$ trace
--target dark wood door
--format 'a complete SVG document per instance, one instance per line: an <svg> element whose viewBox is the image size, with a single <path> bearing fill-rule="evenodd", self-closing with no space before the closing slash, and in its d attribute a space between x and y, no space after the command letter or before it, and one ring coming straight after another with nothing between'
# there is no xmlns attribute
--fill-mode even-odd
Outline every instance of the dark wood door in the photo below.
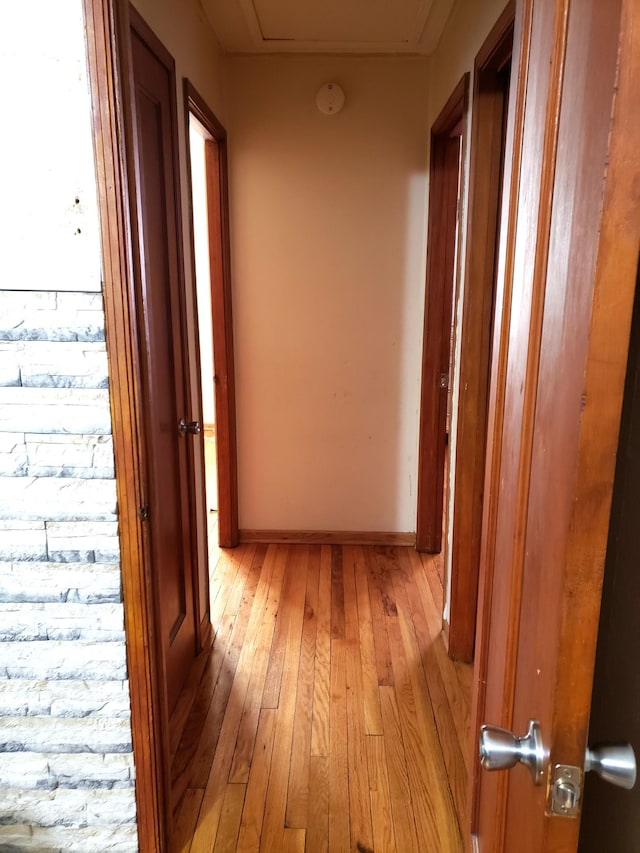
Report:
<svg viewBox="0 0 640 853"><path fill-rule="evenodd" d="M189 476L187 444L194 437L179 432L179 422L187 416L186 358L185 347L178 174L174 62L132 10L131 25L131 61L134 93L133 102L134 138L140 273L136 284L141 363L141 381L148 478L148 507L151 549L151 579L154 589L163 674L168 710L171 714L187 677L196 651L196 621L194 611L191 547L192 528L189 511Z"/></svg>
<svg viewBox="0 0 640 853"><path fill-rule="evenodd" d="M619 446L604 581L589 732L589 744L628 741L634 748L636 756L640 757L640 671L637 654L640 644L640 574L638 570L640 549L640 293L637 286ZM640 849L640 784L629 792L605 783L594 774L589 774L585 781L585 796L579 848L580 853L629 853Z"/></svg>
<svg viewBox="0 0 640 853"><path fill-rule="evenodd" d="M553 764L583 765L587 738L600 597L640 235L640 201L637 190L640 137L637 108L639 5L631 0L581 0L522 0L517 5L502 222L490 401L479 616L473 720L474 746L472 845L483 853L570 853L577 849L579 820L549 814L548 783ZM477 736L480 723L499 725L523 736L531 718L539 721L547 754L539 786L521 764L508 771L481 771L477 759Z"/></svg>

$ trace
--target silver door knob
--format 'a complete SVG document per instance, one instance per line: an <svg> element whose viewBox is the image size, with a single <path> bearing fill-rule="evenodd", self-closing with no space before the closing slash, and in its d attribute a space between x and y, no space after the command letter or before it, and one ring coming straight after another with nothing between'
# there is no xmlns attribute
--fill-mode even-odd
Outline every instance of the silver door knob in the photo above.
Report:
<svg viewBox="0 0 640 853"><path fill-rule="evenodd" d="M585 759L585 772L593 771L603 779L611 784L629 790L635 786L637 773L636 758L632 746L628 744L616 744L612 745L598 745L587 748Z"/></svg>
<svg viewBox="0 0 640 853"><path fill-rule="evenodd" d="M535 785L541 784L544 776L545 753L539 723L531 719L526 736L518 737L511 732L499 727L488 725L482 725L480 732L480 758L482 767L487 770L509 769L519 763L524 764L529 770Z"/></svg>
<svg viewBox="0 0 640 853"><path fill-rule="evenodd" d="M199 434L201 431L201 425L199 421L186 421L186 419L182 418L179 423L178 426L179 433L182 435L191 434Z"/></svg>

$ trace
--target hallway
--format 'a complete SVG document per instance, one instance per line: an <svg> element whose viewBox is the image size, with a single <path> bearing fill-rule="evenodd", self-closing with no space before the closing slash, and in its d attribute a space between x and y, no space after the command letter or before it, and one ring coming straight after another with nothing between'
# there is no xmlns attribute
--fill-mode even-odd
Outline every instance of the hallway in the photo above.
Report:
<svg viewBox="0 0 640 853"><path fill-rule="evenodd" d="M320 545L243 545L233 551L213 550L211 565L212 621L216 639L174 757L172 770L175 811L175 851L272 851L410 853L420 851L455 853L462 849L460 825L465 819L471 667L450 662L441 635L442 589L435 557L423 557L410 548Z"/></svg>

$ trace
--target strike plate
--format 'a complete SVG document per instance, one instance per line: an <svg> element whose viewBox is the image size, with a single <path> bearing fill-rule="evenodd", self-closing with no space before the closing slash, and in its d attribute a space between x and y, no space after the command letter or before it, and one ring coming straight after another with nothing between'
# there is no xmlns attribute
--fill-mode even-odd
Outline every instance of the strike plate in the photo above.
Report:
<svg viewBox="0 0 640 853"><path fill-rule="evenodd" d="M580 811L582 791L582 781L583 773L580 767L568 765L555 765L550 791L550 810L551 814L569 817L576 817Z"/></svg>

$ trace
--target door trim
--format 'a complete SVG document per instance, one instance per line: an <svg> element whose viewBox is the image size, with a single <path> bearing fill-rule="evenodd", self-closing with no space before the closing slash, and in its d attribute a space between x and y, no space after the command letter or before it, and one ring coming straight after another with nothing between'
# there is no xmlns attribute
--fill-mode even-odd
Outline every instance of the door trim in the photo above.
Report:
<svg viewBox="0 0 640 853"><path fill-rule="evenodd" d="M431 128L429 199L429 211L427 233L427 267L424 320L418 461L416 541L416 550L439 553L442 543L444 474L446 446L446 418L448 386L443 389L439 378L445 373L448 377L453 297L455 290L454 273L456 265L456 228L460 150L465 151L465 120L467 113L470 74L466 73L461 79ZM460 124L459 142L455 148L452 144L453 133Z"/></svg>
<svg viewBox="0 0 640 853"><path fill-rule="evenodd" d="M525 98L527 79L521 69L528 66L532 10L531 5L519 4L516 11L512 60L512 67L504 165L498 283L494 313L494 330L492 348L485 465L484 492L476 633L470 745L472 768L469 778L470 829L474 849L480 849L476 834L479 816L479 798L475 796L479 788L480 768L476 738L485 701L488 658L488 636L490 629L490 608L495 566L495 551L498 514L498 496L502 459L501 453L504 419L508 354L509 323L513 296L513 275L516 213L518 206L520 163L522 158Z"/></svg>
<svg viewBox="0 0 640 853"><path fill-rule="evenodd" d="M640 169L640 117L634 107L640 63L640 13L634 0L622 0L622 21L619 31L618 76L609 141L593 275L581 282L590 301L575 322L573 334L587 339L574 446L566 465L575 465L575 478L571 484L571 507L562 543L550 543L556 552L547 564L553 568L562 547L562 568L554 579L562 595L557 620L543 638L548 649L558 650L553 662L552 722L546 734L551 761L582 765L586 742L600 593L612 491L632 306L636 280L640 231L640 208L635 180ZM479 767L476 738L483 711L486 689L491 607L496 601L493 581L496 538L495 522L500 475L504 402L504 365L509 353L507 342L510 292L513 282L514 213L518 202L518 187L505 188L505 197L510 200L504 275L505 296L499 365L492 369L492 435L499 438L489 444L487 471L488 498L484 511L480 612L471 732L474 762L472 790L478 791ZM518 542L515 560L499 558L497 570L512 573L511 564L516 562L510 598L504 594L504 603L515 617L510 633L504 695L501 704L503 718L490 721L511 727L514 711L522 718L523 707L515 708L518 617L523 543ZM522 138L522 113L529 62L532 2L521 3L516 20L513 67L519 66L515 121L510 121L514 155L513 178L518 181ZM486 841L492 851L503 850L505 815L514 816L512 795L518 781L505 774L487 812L487 826L498 826L495 843ZM544 793L541 789L540 821L544 821L544 850L575 850L578 822L544 815ZM556 65L551 74L545 151L554 145L557 114L553 103L560 91L557 78L562 75ZM529 465L531 444L527 430L519 462L519 470ZM539 235L538 258L547 252L548 234ZM561 30L568 3L561 3L555 25ZM472 792L473 830L478 827L478 804ZM549 590L548 577L539 572L539 589ZM544 189L540 217L547 217ZM550 151L548 168L555 167L555 154ZM557 53L561 52L561 38L554 39ZM533 350L540 334L534 330ZM533 382L531 366L526 384ZM530 360L538 360L534 350Z"/></svg>
<svg viewBox="0 0 640 853"><path fill-rule="evenodd" d="M160 640L153 589L150 579L150 546L148 525L142 520L147 500L146 445L143 422L135 282L139 261L137 253L135 202L131 189L135 183L130 108L128 48L131 17L127 0L83 0L87 47L102 254L106 338L109 357L110 396L117 493L127 660L131 702L132 743L136 770L136 796L139 848L142 853L166 853L171 826L169 722L161 671Z"/></svg>
<svg viewBox="0 0 640 853"><path fill-rule="evenodd" d="M461 378L457 409L455 466L451 547L451 586L448 634L448 652L453 659L469 662L473 661L476 620L486 445L491 340L499 219L505 115L508 99L499 75L511 58L515 9L515 2L511 0L494 26L477 55L474 64L474 82L470 147L469 192L459 371Z"/></svg>
<svg viewBox="0 0 640 853"><path fill-rule="evenodd" d="M189 113L193 114L213 139L217 154L209 149L206 154L208 164L206 172L209 219L209 242L211 269L218 265L222 287L216 287L212 275L211 288L212 322L214 352L216 423L216 448L218 463L218 519L219 543L221 547L235 547L239 543L238 516L236 413L230 250L227 153L227 137L226 130L190 81L186 77L183 82L184 100L184 116L189 183L191 188L191 168L189 140ZM193 216L190 202L190 237L192 249L192 282L195 306L195 268ZM219 195L219 211L212 211L211 197L214 193ZM213 180L213 170L217 171L217 182ZM199 356L197 369L200 376Z"/></svg>
<svg viewBox="0 0 640 853"><path fill-rule="evenodd" d="M503 219L501 228L500 265L496 298L496 329L492 369L485 494L487 498L483 512L481 571L472 716L472 731L479 732L479 721L484 714L488 672L492 606L508 613L503 659L504 673L515 673L517 650L517 622L521 604L525 547L525 530L518 528L512 540L500 550L497 534L498 522L506 510L525 517L529 499L528 486L532 459L533 431L546 280L546 264L553 196L557 127L549 119L560 107L560 78L566 33L566 17L556 12L550 3L541 3L540 19L544 21L548 40L554 49L544 78L539 85L538 97L545 105L539 109L544 126L538 149L525 134L525 111L527 104L530 59L535 25L534 0L523 0L516 17L509 114L505 165ZM531 210L532 223L529 227L536 234L535 260L526 283L515 279L517 234L523 194L527 187L522 185L520 167L527 153L539 163L539 171L530 180L539 182L539 203ZM507 410L512 303L524 287L528 287L526 328L527 352L520 406L517 411ZM502 850L506 820L505 808L508 774L502 774L493 780L496 789L495 812L492 817L492 850ZM473 831L477 830L479 819L480 768L478 750L474 747L473 758L471 810ZM513 698L515 691L515 677L506 676L505 696L502 706L503 718L496 723L510 729L513 725ZM494 576L496 558L502 573L509 570L509 580L498 603L494 593ZM503 437L512 432L518 433L520 443L511 451L513 459L506 460L503 455ZM512 470L503 485L503 466L508 462Z"/></svg>

